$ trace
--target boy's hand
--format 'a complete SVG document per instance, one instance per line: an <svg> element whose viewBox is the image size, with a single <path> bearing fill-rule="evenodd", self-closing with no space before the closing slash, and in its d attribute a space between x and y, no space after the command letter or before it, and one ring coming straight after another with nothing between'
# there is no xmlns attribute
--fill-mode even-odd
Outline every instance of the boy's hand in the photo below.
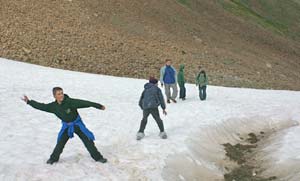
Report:
<svg viewBox="0 0 300 181"><path fill-rule="evenodd" d="M23 98L20 98L26 103L28 103L29 99L25 94Z"/></svg>
<svg viewBox="0 0 300 181"><path fill-rule="evenodd" d="M106 108L106 107L102 105L100 109L101 110L105 110Z"/></svg>
<svg viewBox="0 0 300 181"><path fill-rule="evenodd" d="M166 117L167 115L167 113L165 109L164 108L163 113Z"/></svg>

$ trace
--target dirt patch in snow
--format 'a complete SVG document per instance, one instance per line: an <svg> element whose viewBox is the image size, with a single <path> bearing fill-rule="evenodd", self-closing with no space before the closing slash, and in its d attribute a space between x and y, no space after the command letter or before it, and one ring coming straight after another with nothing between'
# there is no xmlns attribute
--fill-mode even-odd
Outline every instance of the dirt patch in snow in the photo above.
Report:
<svg viewBox="0 0 300 181"><path fill-rule="evenodd" d="M224 174L224 177L225 181L241 180L262 181L267 181L276 180L277 178L276 176L272 176L267 178L260 176L260 174L262 170L255 160L255 152L259 150L257 150L257 145L259 141L263 141L264 137L264 132L260 132L262 133L259 135L254 134L256 133L249 133L247 137L248 138L242 138L247 140L248 144L242 144L240 143L233 145L229 143L223 144L224 148L226 152L226 156L232 161L236 162L239 165L235 168L231 169L228 173Z"/></svg>

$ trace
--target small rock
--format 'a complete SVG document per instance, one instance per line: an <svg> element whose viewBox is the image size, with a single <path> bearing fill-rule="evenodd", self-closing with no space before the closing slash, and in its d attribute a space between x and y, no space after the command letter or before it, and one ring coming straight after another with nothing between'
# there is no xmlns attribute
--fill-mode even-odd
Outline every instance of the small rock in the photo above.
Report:
<svg viewBox="0 0 300 181"><path fill-rule="evenodd" d="M199 42L202 43L202 39L196 36L193 36L194 40Z"/></svg>
<svg viewBox="0 0 300 181"><path fill-rule="evenodd" d="M30 50L24 47L22 49L26 54L30 54L32 52Z"/></svg>

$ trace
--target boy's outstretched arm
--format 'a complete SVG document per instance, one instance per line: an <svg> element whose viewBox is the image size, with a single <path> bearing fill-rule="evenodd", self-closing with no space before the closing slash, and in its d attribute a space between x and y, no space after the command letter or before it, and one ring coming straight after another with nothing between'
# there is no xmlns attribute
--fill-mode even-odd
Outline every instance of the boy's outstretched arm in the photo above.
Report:
<svg viewBox="0 0 300 181"><path fill-rule="evenodd" d="M29 105L36 109L47 112L52 113L51 103L47 104L41 103L38 102L33 100L29 100L29 99L25 94L24 97L21 99Z"/></svg>
<svg viewBox="0 0 300 181"><path fill-rule="evenodd" d="M163 109L163 113L166 115L167 115L166 108L166 104L161 90L159 88L158 94L160 102L161 108Z"/></svg>
<svg viewBox="0 0 300 181"><path fill-rule="evenodd" d="M159 95L160 104L162 108L162 109L166 109L166 106L164 98L161 90L159 90L158 97Z"/></svg>
<svg viewBox="0 0 300 181"><path fill-rule="evenodd" d="M141 94L141 96L139 100L139 105L142 110L143 108L143 104L144 92Z"/></svg>
<svg viewBox="0 0 300 181"><path fill-rule="evenodd" d="M195 82L196 86L199 86L200 82L199 84L199 75L200 75L199 73L196 77Z"/></svg>
<svg viewBox="0 0 300 181"><path fill-rule="evenodd" d="M162 87L164 83L163 79L165 72L165 66L161 68L160 71L160 79L161 85Z"/></svg>
<svg viewBox="0 0 300 181"><path fill-rule="evenodd" d="M104 110L105 110L105 106L102 105L97 103L85 100L76 99L70 98L72 105L76 108L84 108L93 107L97 109Z"/></svg>
<svg viewBox="0 0 300 181"><path fill-rule="evenodd" d="M177 83L178 82L177 75L178 74L176 69L173 67L173 68L175 75L175 83Z"/></svg>

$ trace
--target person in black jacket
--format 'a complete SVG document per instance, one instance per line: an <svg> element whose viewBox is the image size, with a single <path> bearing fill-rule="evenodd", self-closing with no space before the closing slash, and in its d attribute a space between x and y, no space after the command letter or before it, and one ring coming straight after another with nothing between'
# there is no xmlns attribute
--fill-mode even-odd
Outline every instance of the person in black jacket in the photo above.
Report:
<svg viewBox="0 0 300 181"><path fill-rule="evenodd" d="M158 80L151 76L148 84L147 82L144 86L144 90L141 96L139 101L139 105L143 111L143 118L140 125L140 128L137 134L137 140L141 140L145 135L144 132L147 122L148 116L151 114L157 123L160 130L160 134L159 135L162 139L166 139L167 138L167 134L165 132L163 122L161 118L160 117L158 107L161 106L163 110L163 114L167 116L166 107L166 106L164 98L160 89L157 85L158 84Z"/></svg>

